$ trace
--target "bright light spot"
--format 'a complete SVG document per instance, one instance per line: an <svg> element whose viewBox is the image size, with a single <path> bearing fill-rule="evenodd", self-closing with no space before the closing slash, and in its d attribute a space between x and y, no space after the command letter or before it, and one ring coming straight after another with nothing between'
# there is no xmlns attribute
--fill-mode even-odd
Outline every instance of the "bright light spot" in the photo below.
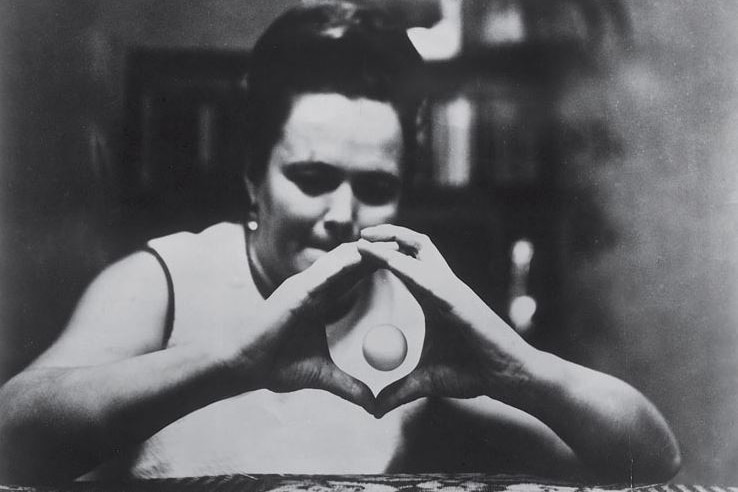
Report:
<svg viewBox="0 0 738 492"><path fill-rule="evenodd" d="M458 97L448 103L448 117L450 126L466 130L470 127L473 114L473 110L471 102L466 97Z"/></svg>
<svg viewBox="0 0 738 492"><path fill-rule="evenodd" d="M521 267L519 266L529 265L532 259L534 252L533 244L528 240L523 239L515 242L512 251L512 260L515 266Z"/></svg>
<svg viewBox="0 0 738 492"><path fill-rule="evenodd" d="M510 319L517 331L524 331L531 327L532 323L532 319L537 309L537 303L532 297L525 295L514 298L510 304L509 313Z"/></svg>
<svg viewBox="0 0 738 492"><path fill-rule="evenodd" d="M408 36L420 55L426 60L440 60L452 58L460 53L461 47L461 0L441 0L442 19L431 28L414 27L407 30Z"/></svg>
<svg viewBox="0 0 738 492"><path fill-rule="evenodd" d="M471 180L472 166L472 131L475 114L473 105L469 99L463 96L459 96L451 100L440 104L434 109L434 127L433 151L437 157L434 168L434 176L437 182L446 186L460 187L468 184Z"/></svg>
<svg viewBox="0 0 738 492"><path fill-rule="evenodd" d="M522 12L516 2L510 5L496 8L490 8L487 13L484 24L484 31L483 36L486 42L490 44L499 44L523 41L526 35L526 30L524 25Z"/></svg>

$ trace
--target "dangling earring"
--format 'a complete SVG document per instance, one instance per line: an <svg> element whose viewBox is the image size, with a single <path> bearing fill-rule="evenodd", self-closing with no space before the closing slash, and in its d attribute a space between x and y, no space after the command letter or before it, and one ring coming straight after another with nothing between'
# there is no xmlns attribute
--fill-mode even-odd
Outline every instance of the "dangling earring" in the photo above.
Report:
<svg viewBox="0 0 738 492"><path fill-rule="evenodd" d="M249 210L248 217L246 224L246 228L251 232L253 232L257 230L259 226L258 221L258 207L256 203L253 203Z"/></svg>

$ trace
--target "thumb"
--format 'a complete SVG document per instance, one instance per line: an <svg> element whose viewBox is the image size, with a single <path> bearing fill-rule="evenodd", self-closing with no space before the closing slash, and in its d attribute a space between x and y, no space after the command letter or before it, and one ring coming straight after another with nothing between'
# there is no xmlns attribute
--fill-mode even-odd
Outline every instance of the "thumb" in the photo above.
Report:
<svg viewBox="0 0 738 492"><path fill-rule="evenodd" d="M365 409L369 414L374 414L376 407L376 399L368 386L362 382L339 369L338 367L331 363L326 368L321 375L320 380L320 385L321 389L325 390L341 398L357 405Z"/></svg>
<svg viewBox="0 0 738 492"><path fill-rule="evenodd" d="M381 418L387 413L405 404L427 396L431 396L431 389L428 383L428 375L426 371L422 369L417 369L412 373L388 386L378 394L374 415L377 418Z"/></svg>

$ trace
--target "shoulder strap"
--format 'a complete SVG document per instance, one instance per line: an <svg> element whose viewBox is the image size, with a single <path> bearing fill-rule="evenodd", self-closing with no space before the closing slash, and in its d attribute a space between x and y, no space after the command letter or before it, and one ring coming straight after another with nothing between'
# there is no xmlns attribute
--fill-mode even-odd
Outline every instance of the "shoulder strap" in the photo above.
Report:
<svg viewBox="0 0 738 492"><path fill-rule="evenodd" d="M153 255L161 266L166 278L168 294L168 299L165 323L165 330L163 340L163 345L166 346L171 336L173 330L175 307L175 301L173 283L170 271L166 263L159 253L154 248L147 246L142 250Z"/></svg>

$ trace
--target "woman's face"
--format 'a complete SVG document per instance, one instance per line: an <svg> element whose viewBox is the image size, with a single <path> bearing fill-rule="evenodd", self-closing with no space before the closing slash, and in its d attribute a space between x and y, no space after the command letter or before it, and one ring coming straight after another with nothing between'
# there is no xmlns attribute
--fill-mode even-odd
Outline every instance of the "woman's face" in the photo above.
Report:
<svg viewBox="0 0 738 492"><path fill-rule="evenodd" d="M308 268L315 260L341 243L358 240L360 229L394 220L397 209L402 177L401 162L403 151L402 133L398 115L390 104L362 98L352 99L333 93L327 94L305 94L295 98L280 139L274 147L262 182L248 185L258 207L258 228L250 237L252 258L274 287L287 278Z"/></svg>

